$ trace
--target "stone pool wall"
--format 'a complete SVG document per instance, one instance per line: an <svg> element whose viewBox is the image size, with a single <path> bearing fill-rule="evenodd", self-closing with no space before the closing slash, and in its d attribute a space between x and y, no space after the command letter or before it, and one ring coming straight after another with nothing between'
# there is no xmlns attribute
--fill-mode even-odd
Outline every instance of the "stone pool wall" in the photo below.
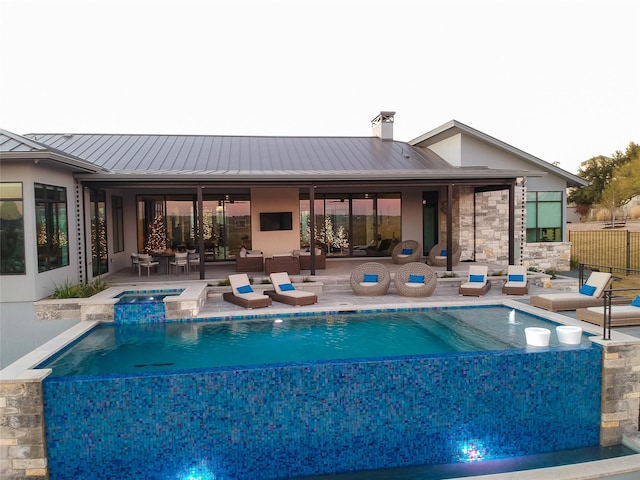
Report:
<svg viewBox="0 0 640 480"><path fill-rule="evenodd" d="M619 444L624 435L637 435L640 427L640 343L629 344L601 341L604 347L603 372L603 387L601 433L601 444L605 446Z"/></svg>
<svg viewBox="0 0 640 480"><path fill-rule="evenodd" d="M0 478L8 480L26 479L35 480L44 480L49 478L47 455L45 441L45 433L41 379L36 376L31 379L26 378L10 382L0 382Z"/></svg>
<svg viewBox="0 0 640 480"><path fill-rule="evenodd" d="M95 465L101 465L105 478L140 478L161 473L167 478L181 478L196 466L222 478L269 479L416 464L449 463L595 445L599 444L602 350L598 346L572 349L560 347L540 352L514 351L422 357L406 357L356 362L318 362L266 368L219 369L147 375L44 379L43 386L49 465L52 478L89 478Z"/></svg>

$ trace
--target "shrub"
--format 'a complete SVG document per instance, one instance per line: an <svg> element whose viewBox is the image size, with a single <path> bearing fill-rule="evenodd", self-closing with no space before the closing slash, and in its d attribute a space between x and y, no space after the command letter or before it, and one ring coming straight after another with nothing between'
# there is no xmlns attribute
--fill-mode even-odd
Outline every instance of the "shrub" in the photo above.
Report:
<svg viewBox="0 0 640 480"><path fill-rule="evenodd" d="M108 288L108 284L99 278L88 284L72 284L68 279L59 285L55 285L51 297L57 299L80 298L87 298Z"/></svg>

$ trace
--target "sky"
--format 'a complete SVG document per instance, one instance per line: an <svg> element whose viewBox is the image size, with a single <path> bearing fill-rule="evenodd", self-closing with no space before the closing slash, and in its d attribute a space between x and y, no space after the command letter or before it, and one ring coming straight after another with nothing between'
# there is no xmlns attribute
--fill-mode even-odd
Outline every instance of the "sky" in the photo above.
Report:
<svg viewBox="0 0 640 480"><path fill-rule="evenodd" d="M640 140L640 2L636 0L513 0L507 1L463 0L297 0L293 1L203 0L0 0L0 128L16 133L121 133L298 136L372 136L371 121L380 111L395 111L394 139L407 142L453 119L576 174L581 162L598 155L610 155Z"/></svg>

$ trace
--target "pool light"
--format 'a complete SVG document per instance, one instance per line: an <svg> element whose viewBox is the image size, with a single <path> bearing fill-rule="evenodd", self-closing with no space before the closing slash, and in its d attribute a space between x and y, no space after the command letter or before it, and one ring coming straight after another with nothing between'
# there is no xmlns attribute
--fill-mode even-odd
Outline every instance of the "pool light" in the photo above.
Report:
<svg viewBox="0 0 640 480"><path fill-rule="evenodd" d="M283 322L283 320L279 318L278 318L274 320L274 323L278 324Z"/></svg>

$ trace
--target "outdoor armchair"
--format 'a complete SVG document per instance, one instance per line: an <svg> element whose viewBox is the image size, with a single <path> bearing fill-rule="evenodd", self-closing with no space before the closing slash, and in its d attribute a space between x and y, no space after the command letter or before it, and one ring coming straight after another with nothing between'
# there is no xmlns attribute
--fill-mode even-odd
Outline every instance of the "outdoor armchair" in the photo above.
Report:
<svg viewBox="0 0 640 480"><path fill-rule="evenodd" d="M396 273L394 279L394 283L397 293L402 296L413 297L426 297L432 295L436 288L437 284L437 277L435 271L429 266L420 262L412 262L401 266Z"/></svg>
<svg viewBox="0 0 640 480"><path fill-rule="evenodd" d="M351 274L350 279L350 283L352 290L355 295L372 296L385 295L388 291L390 284L390 273L386 266L376 262L366 262L355 268Z"/></svg>
<svg viewBox="0 0 640 480"><path fill-rule="evenodd" d="M447 241L443 241L436 244L430 251L428 255L427 261L429 265L443 267L447 266ZM458 265L461 255L461 247L457 242L453 241L452 244L452 266Z"/></svg>
<svg viewBox="0 0 640 480"><path fill-rule="evenodd" d="M396 264L406 264L412 262L419 262L422 256L421 245L420 243L414 240L405 240L397 244L392 251L392 261Z"/></svg>

